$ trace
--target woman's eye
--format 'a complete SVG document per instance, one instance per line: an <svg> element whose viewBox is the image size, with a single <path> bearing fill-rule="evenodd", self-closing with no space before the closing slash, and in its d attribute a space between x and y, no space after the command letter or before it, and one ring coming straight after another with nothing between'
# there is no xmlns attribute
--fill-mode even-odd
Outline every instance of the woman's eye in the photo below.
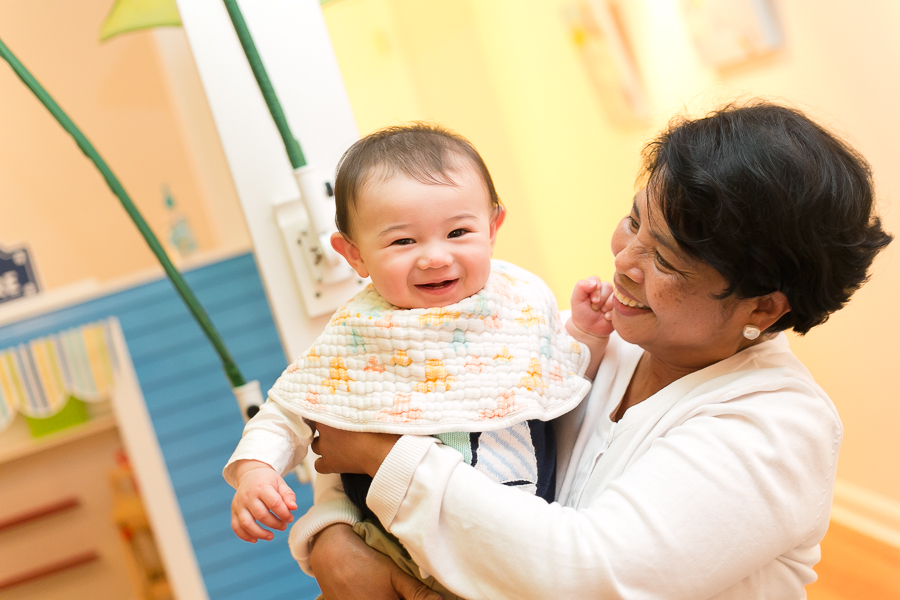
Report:
<svg viewBox="0 0 900 600"><path fill-rule="evenodd" d="M461 229L456 229L452 231L448 234L448 238L455 238L460 237L465 234L468 233L468 229L459 228Z"/></svg>
<svg viewBox="0 0 900 600"><path fill-rule="evenodd" d="M674 267L669 263L657 252L655 255L655 258L658 265L665 270L675 271Z"/></svg>
<svg viewBox="0 0 900 600"><path fill-rule="evenodd" d="M634 232L638 231L640 225L638 221L630 214L625 217L628 223L629 229Z"/></svg>
<svg viewBox="0 0 900 600"><path fill-rule="evenodd" d="M413 239L409 238L404 238L393 241L391 245L407 245L415 243Z"/></svg>

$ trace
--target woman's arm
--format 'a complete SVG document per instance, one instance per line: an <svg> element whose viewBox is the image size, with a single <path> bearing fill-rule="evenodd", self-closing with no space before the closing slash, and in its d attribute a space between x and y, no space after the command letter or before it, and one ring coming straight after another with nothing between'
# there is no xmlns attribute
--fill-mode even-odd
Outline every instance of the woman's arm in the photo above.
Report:
<svg viewBox="0 0 900 600"><path fill-rule="evenodd" d="M325 529L336 524L344 524L351 527L361 520L360 511L344 493L340 474L318 474L313 486L314 503L305 514L300 517L291 529L289 537L289 545L292 555L306 575L315 576L310 564L311 546L314 537Z"/></svg>
<svg viewBox="0 0 900 600"><path fill-rule="evenodd" d="M325 599L356 600L440 600L440 596L420 582L406 574L385 555L368 547L362 539L353 532L350 526L338 523L327 528L316 536L310 561Z"/></svg>
<svg viewBox="0 0 900 600"><path fill-rule="evenodd" d="M578 509L561 507L501 486L461 462L459 454L418 437L405 437L394 444L375 475L367 502L387 528L402 541L418 564L461 596L475 600L483 598L706 598L733 586L759 586L745 591L745 597L802 597L802 587L814 579L812 569L827 522L841 427L819 398L800 393L761 393L706 407L655 439L645 449L625 451L627 469L607 482L592 474Z"/></svg>

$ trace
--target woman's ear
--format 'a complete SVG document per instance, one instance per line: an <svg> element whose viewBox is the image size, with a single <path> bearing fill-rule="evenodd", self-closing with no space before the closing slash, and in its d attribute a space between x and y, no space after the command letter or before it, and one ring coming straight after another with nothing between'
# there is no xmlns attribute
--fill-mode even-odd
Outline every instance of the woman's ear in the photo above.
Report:
<svg viewBox="0 0 900 600"><path fill-rule="evenodd" d="M790 304L786 296L779 290L765 296L762 296L756 299L757 303L755 308L751 314L751 323L757 326L763 332L791 310Z"/></svg>
<svg viewBox="0 0 900 600"><path fill-rule="evenodd" d="M496 235L498 230L505 220L506 212L505 207L501 205L494 208L494 213L490 227L490 240L491 248L492 250L496 239Z"/></svg>
<svg viewBox="0 0 900 600"><path fill-rule="evenodd" d="M340 232L332 233L330 240L332 247L344 258L357 273L362 278L368 277L368 273L358 248L350 239Z"/></svg>

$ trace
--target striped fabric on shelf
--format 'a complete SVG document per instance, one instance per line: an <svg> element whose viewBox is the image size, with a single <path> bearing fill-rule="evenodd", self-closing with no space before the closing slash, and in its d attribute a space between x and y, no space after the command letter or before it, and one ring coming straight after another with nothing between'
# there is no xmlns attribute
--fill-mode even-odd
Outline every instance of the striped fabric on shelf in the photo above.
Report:
<svg viewBox="0 0 900 600"><path fill-rule="evenodd" d="M111 339L110 320L105 319L32 340L0 351L0 431L6 428L18 413L35 418L48 418L64 408L70 395L87 402L97 402L107 399L114 385L118 362Z"/></svg>

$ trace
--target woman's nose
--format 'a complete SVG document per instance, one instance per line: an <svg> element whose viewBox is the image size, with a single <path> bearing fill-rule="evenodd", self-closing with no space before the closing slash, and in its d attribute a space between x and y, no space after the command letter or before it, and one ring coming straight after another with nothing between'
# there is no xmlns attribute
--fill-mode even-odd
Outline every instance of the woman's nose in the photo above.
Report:
<svg viewBox="0 0 900 600"><path fill-rule="evenodd" d="M637 255L636 242L633 238L630 242L619 248L615 254L614 261L615 268L617 272L627 277L636 283L642 283L644 279L643 271L640 266Z"/></svg>

